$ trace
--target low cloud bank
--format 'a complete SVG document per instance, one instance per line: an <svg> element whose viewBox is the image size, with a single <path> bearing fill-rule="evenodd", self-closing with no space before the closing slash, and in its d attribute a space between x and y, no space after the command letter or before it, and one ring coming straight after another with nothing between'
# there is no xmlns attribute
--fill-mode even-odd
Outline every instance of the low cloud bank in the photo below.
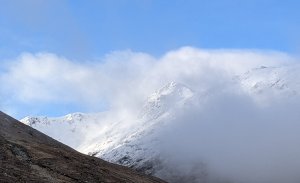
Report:
<svg viewBox="0 0 300 183"><path fill-rule="evenodd" d="M299 142L300 136L298 132L300 125L299 121L300 115L298 110L300 106L300 100L299 96L295 96L290 100L286 99L275 102L269 101L271 105L265 106L261 106L247 95L242 95L232 91L223 92L221 88L219 91L204 99L206 101L198 101L198 105L191 106L183 111L177 111L181 114L172 121L172 125L167 130L163 130L160 137L164 142L160 148L169 159L167 165L175 165L182 168L188 175L194 175L196 180L200 182L216 182L217 180L221 182L241 182L248 183L255 182L259 183L266 182L279 183L284 182L289 183L298 182L300 179L299 175L300 161L300 151ZM172 174L168 180L173 180Z"/></svg>
<svg viewBox="0 0 300 183"><path fill-rule="evenodd" d="M134 107L138 106L151 93L165 84L171 81L175 81L199 88L209 86L215 85L216 82L221 83L223 75L229 75L240 74L254 67L265 66L274 66L287 64L295 61L295 58L284 53L255 51L251 50L203 50L189 47L185 47L180 49L168 52L160 58L156 58L146 53L137 53L130 51L113 52L107 55L102 59L82 62L69 60L63 57L49 53L38 53L34 54L28 53L21 54L18 58L4 61L0 70L0 81L2 85L0 92L1 96L1 107L20 117L31 114L47 115L47 109L56 108L60 105L67 104L82 106L88 111L103 110L103 106L107 109L113 108ZM41 106L51 106L46 109ZM36 106L42 107L37 111ZM24 106L26 106L26 112L24 112Z"/></svg>

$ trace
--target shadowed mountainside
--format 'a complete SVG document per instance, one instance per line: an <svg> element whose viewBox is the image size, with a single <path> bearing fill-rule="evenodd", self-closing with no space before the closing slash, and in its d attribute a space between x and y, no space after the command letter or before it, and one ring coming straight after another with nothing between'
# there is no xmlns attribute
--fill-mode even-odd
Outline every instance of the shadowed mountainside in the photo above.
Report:
<svg viewBox="0 0 300 183"><path fill-rule="evenodd" d="M8 183L13 182L44 182L48 183L53 182L57 183L64 182L81 182L92 183L96 182L107 183L162 183L162 180L148 176L140 174L128 168L121 166L109 163L101 159L84 155L61 143L49 137L30 127L23 124L9 116L1 112L0 113L0 182Z"/></svg>

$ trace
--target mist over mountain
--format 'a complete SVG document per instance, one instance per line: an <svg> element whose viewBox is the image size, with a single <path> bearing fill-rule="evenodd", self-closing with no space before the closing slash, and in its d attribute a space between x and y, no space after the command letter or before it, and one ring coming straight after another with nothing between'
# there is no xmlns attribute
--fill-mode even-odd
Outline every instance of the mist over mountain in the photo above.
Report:
<svg viewBox="0 0 300 183"><path fill-rule="evenodd" d="M220 66L209 67L200 75L196 72L180 82L168 82L146 97L143 102L135 105L129 105L119 110L115 108L105 112L92 114L77 113L58 118L40 117L27 117L21 121L46 133L56 139L63 141L83 153L103 158L108 161L131 167L139 171L159 177L170 182L243 182L248 183L252 182L293 183L299 181L300 155L299 140L300 136L298 132L300 115L298 111L300 103L299 96L300 88L299 79L300 75L298 64L294 63L270 66L260 65L247 70L239 69L238 65L231 63Z"/></svg>

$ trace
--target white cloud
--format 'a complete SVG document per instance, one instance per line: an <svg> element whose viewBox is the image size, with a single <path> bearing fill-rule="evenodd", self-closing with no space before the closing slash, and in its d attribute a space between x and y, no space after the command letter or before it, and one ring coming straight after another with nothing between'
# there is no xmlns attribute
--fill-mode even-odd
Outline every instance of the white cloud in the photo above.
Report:
<svg viewBox="0 0 300 183"><path fill-rule="evenodd" d="M111 107L134 106L142 101L155 90L167 83L171 81L181 82L194 87L211 87L216 83L221 84L225 75L232 75L246 72L248 69L262 65L282 65L295 59L287 54L272 52L264 52L249 50L203 50L189 47L185 47L180 49L168 52L160 58L155 58L147 53L137 53L130 51L113 52L102 59L98 61L85 62L73 61L67 59L50 53L38 53L34 54L28 53L21 54L18 58L7 61L2 67L2 71L0 76L2 85L1 92L2 103L9 101L10 104L19 103L30 104L41 103L45 105L49 103L72 103L84 106L96 106L104 101ZM13 105L18 111L25 110Z"/></svg>

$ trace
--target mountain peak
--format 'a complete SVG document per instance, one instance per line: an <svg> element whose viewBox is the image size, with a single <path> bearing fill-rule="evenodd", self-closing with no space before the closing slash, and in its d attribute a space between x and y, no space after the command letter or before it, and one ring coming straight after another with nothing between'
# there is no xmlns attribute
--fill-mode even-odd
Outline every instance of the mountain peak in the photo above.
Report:
<svg viewBox="0 0 300 183"><path fill-rule="evenodd" d="M177 96L177 99L184 99L189 98L193 96L193 92L191 89L184 85L180 83L172 82L169 83L157 91L152 94L148 99L148 102L155 101L159 100L163 98L169 97L173 96L171 97ZM174 97L173 99L175 99Z"/></svg>
<svg viewBox="0 0 300 183"><path fill-rule="evenodd" d="M139 116L141 116L141 117L149 120L158 118L158 117L167 112L177 107L179 107L185 104L188 100L194 96L194 92L191 89L184 85L179 83L173 82L171 82L166 85L160 89L149 96Z"/></svg>
<svg viewBox="0 0 300 183"><path fill-rule="evenodd" d="M42 124L46 125L50 123L49 122L48 117L32 117L28 116L24 118L21 120L24 124L31 126L38 124Z"/></svg>
<svg viewBox="0 0 300 183"><path fill-rule="evenodd" d="M269 67L261 66L261 67L250 70L244 74L240 76L241 86L248 92L261 95L264 94L267 96L273 95L292 96L298 93L300 87L299 80L299 76L298 72L299 66L295 67L296 66Z"/></svg>

